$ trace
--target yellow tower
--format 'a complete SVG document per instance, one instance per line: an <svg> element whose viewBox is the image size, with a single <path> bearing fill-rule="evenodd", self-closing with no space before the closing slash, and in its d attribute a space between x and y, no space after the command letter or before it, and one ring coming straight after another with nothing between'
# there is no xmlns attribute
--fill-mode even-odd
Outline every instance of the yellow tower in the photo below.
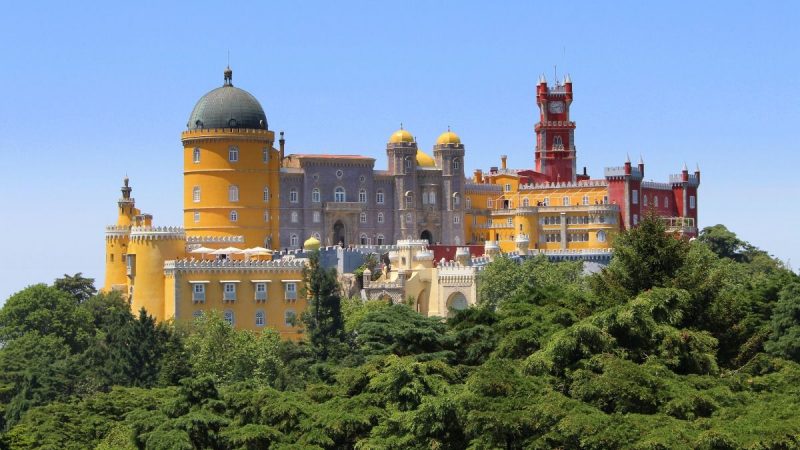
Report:
<svg viewBox="0 0 800 450"><path fill-rule="evenodd" d="M174 299L174 293L166 292L168 285L165 275L165 261L178 259L184 256L186 242L184 230L179 227L153 227L150 215L139 215L130 230L130 241L127 258L128 274L130 281L129 297L131 302L131 309L135 312L143 307L158 320L166 320L174 315L174 305L167 305L165 299L169 298Z"/></svg>
<svg viewBox="0 0 800 450"><path fill-rule="evenodd" d="M194 107L187 125L188 130L182 133L184 152L184 225L188 237L199 236L220 237L243 236L246 247L264 246L272 249L279 247L279 178L284 140L281 135L281 151L274 148L275 133L269 130L265 113L257 99L249 93L232 85L232 72L229 67L224 73L224 85L203 96Z"/></svg>
<svg viewBox="0 0 800 450"><path fill-rule="evenodd" d="M124 184L121 189L122 195L118 202L118 217L116 225L106 226L106 265L104 291L109 292L113 290L127 292L128 279L126 265L126 256L128 252L131 225L134 219L140 212L135 206L135 201L131 196L132 189L129 185L129 179L125 176Z"/></svg>

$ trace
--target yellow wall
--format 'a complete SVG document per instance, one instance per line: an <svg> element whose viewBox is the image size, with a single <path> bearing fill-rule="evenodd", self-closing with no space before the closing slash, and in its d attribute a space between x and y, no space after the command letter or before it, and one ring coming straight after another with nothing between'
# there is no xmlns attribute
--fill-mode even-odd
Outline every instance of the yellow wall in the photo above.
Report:
<svg viewBox="0 0 800 450"><path fill-rule="evenodd" d="M182 135L184 150L184 225L188 236L244 236L246 247L264 246L267 236L272 236L272 246L277 248L279 241L279 182L280 160L279 151L273 147L274 132L266 130L247 130L214 129L185 131ZM232 203L229 199L229 189L232 185L238 187L239 200ZM238 162L229 162L229 150L232 145L238 148ZM200 186L200 202L195 202L193 198L194 186ZM265 202L263 197L264 187L270 187L270 200ZM201 150L199 163L194 162L194 148ZM238 215L238 220L231 223L230 214L234 209ZM266 147L269 157L266 163L263 158L263 151ZM200 221L195 223L194 212L200 212ZM269 221L265 221L264 211L269 211Z"/></svg>
<svg viewBox="0 0 800 450"><path fill-rule="evenodd" d="M178 296L175 304L176 320L191 320L195 312L215 310L222 312L230 309L234 314L234 326L239 329L259 330L271 328L279 332L284 339L300 339L303 335L299 333L300 326L289 326L285 324L284 315L288 309L294 310L297 316L297 323L300 323L300 316L307 306L306 300L302 295L302 281L297 282L297 300L285 300L283 280L302 280L302 269L291 270L253 271L176 271L175 285ZM192 298L192 285L191 281L203 281L205 286L205 302L194 302ZM223 281L236 281L236 301L223 301ZM267 280L267 299L263 301L255 301L255 285L251 280ZM256 326L255 316L258 309L265 313L266 325L262 327Z"/></svg>
<svg viewBox="0 0 800 450"><path fill-rule="evenodd" d="M135 261L133 282L132 311L136 312L143 307L158 320L168 319L165 313L165 287L164 264L165 260L173 260L185 255L185 240L177 238L160 238L149 239L132 237L128 253L135 256Z"/></svg>

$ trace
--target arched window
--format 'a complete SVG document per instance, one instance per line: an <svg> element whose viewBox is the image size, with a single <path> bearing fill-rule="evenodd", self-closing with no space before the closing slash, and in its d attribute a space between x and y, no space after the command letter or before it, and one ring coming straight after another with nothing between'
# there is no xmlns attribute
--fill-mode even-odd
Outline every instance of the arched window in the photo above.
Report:
<svg viewBox="0 0 800 450"><path fill-rule="evenodd" d="M297 223L298 221L298 212L296 211L292 211L291 214L291 222L293 223Z"/></svg>
<svg viewBox="0 0 800 450"><path fill-rule="evenodd" d="M377 215L377 222L380 223L384 223L384 213L382 212L378 212Z"/></svg>
<svg viewBox="0 0 800 450"><path fill-rule="evenodd" d="M653 199L654 203L654 207L658 208L659 206L659 198L656 196L655 195Z"/></svg>
<svg viewBox="0 0 800 450"><path fill-rule="evenodd" d="M562 205L565 206L569 206L570 204L570 197L568 196L564 196L562 199Z"/></svg>
<svg viewBox="0 0 800 450"><path fill-rule="evenodd" d="M200 163L200 148L194 148L193 151L193 163L198 164L196 163Z"/></svg>
<svg viewBox="0 0 800 450"><path fill-rule="evenodd" d="M232 162L238 162L239 158L239 151L238 147L234 146L230 146L232 147L229 147L229 161Z"/></svg>
<svg viewBox="0 0 800 450"><path fill-rule="evenodd" d="M453 223L456 224L460 224L460 216L456 215L457 216L453 216Z"/></svg>
<svg viewBox="0 0 800 450"><path fill-rule="evenodd" d="M345 189L340 186L335 188L334 195L334 201L337 202L345 202L346 196Z"/></svg>
<svg viewBox="0 0 800 450"><path fill-rule="evenodd" d="M382 190L378 190L376 194L376 203L379 204L384 204L385 200L384 193Z"/></svg>
<svg viewBox="0 0 800 450"><path fill-rule="evenodd" d="M543 206L549 206L549 197L545 197L542 202Z"/></svg>
<svg viewBox="0 0 800 450"><path fill-rule="evenodd" d="M264 219L265 222L269 222L270 218L269 211L267 210L265 210L263 215Z"/></svg>
<svg viewBox="0 0 800 450"><path fill-rule="evenodd" d="M297 247L299 244L299 239L297 234L291 234L290 239L290 246L293 247Z"/></svg>
<svg viewBox="0 0 800 450"><path fill-rule="evenodd" d="M411 157L407 157L405 160L405 167L408 171L409 170L412 168L412 159Z"/></svg>
<svg viewBox="0 0 800 450"><path fill-rule="evenodd" d="M367 213L365 212L361 212L360 215L360 223L366 223L367 221Z"/></svg>
<svg viewBox="0 0 800 450"><path fill-rule="evenodd" d="M405 196L406 206L407 209L413 208L414 206L413 193L409 192L407 192ZM424 199L424 195L423 193L423 197Z"/></svg>
<svg viewBox="0 0 800 450"><path fill-rule="evenodd" d="M225 310L224 313L224 320L229 326L233 326L235 322L234 321L234 312L231 310Z"/></svg>
<svg viewBox="0 0 800 450"><path fill-rule="evenodd" d="M317 203L319 203L321 200L320 189L316 188L315 187L312 191L312 202Z"/></svg>
<svg viewBox="0 0 800 450"><path fill-rule="evenodd" d="M669 206L669 197L665 196L664 199L664 207L668 208Z"/></svg>
<svg viewBox="0 0 800 450"><path fill-rule="evenodd" d="M232 185L230 186L229 187L228 193L229 201L232 202L238 202L239 200L239 191L238 186Z"/></svg>
<svg viewBox="0 0 800 450"><path fill-rule="evenodd" d="M555 136L553 142L553 146L556 147L563 147L563 143L562 138L561 136Z"/></svg>
<svg viewBox="0 0 800 450"><path fill-rule="evenodd" d="M368 245L368 238L366 234L364 233L363 232L360 236L360 244L363 245Z"/></svg>
<svg viewBox="0 0 800 450"><path fill-rule="evenodd" d="M644 195L643 196L643 206L647 207L648 205L648 198L646 194Z"/></svg>
<svg viewBox="0 0 800 450"><path fill-rule="evenodd" d="M264 202L268 202L270 198L270 191L268 187L264 187L263 192L263 200Z"/></svg>
<svg viewBox="0 0 800 450"><path fill-rule="evenodd" d="M365 189L360 189L358 198L360 203L367 203L367 193Z"/></svg>
<svg viewBox="0 0 800 450"><path fill-rule="evenodd" d="M298 203L299 200L298 191L296 188L291 188L293 189L290 189L289 197L291 197L289 199L291 203Z"/></svg>
<svg viewBox="0 0 800 450"><path fill-rule="evenodd" d="M230 211L229 218L231 222L237 222L238 220L238 215L237 211L233 210L235 211Z"/></svg>
<svg viewBox="0 0 800 450"><path fill-rule="evenodd" d="M471 201L471 197L467 196L466 198L465 205L466 209L471 209L472 206Z"/></svg>
<svg viewBox="0 0 800 450"><path fill-rule="evenodd" d="M263 310L257 310L255 314L255 326L257 327L261 327L265 326L265 314Z"/></svg>
<svg viewBox="0 0 800 450"><path fill-rule="evenodd" d="M200 222L200 212L198 211L194 211L193 216L194 222L196 223Z"/></svg>
<svg viewBox="0 0 800 450"><path fill-rule="evenodd" d="M411 213L407 213L406 216L406 223L410 225L412 222L412 217Z"/></svg>
<svg viewBox="0 0 800 450"><path fill-rule="evenodd" d="M383 234L378 234L376 239L377 241L377 245L383 245L385 239Z"/></svg>
<svg viewBox="0 0 800 450"><path fill-rule="evenodd" d="M529 207L530 205L529 198L527 197L523 197L522 204L523 207Z"/></svg>
<svg viewBox="0 0 800 450"><path fill-rule="evenodd" d="M452 195L453 199L453 207L454 209L458 207L460 204L460 195L458 192L454 192Z"/></svg>
<svg viewBox="0 0 800 450"><path fill-rule="evenodd" d="M284 318L284 322L286 326L295 326L296 318L296 314L294 310L292 309L288 309L285 311Z"/></svg>
<svg viewBox="0 0 800 450"><path fill-rule="evenodd" d="M460 163L460 159L458 158L454 158L452 164L453 170L460 170L461 165Z"/></svg>
<svg viewBox="0 0 800 450"><path fill-rule="evenodd" d="M494 199L490 198L488 199L487 200L487 207L491 209L492 208L494 207Z"/></svg>
<svg viewBox="0 0 800 450"><path fill-rule="evenodd" d="M201 191L199 186L194 186L192 192L192 194L193 202L197 203L200 202L201 198Z"/></svg>
<svg viewBox="0 0 800 450"><path fill-rule="evenodd" d="M588 195L584 195L582 199L582 204L585 205L589 205L589 197Z"/></svg>

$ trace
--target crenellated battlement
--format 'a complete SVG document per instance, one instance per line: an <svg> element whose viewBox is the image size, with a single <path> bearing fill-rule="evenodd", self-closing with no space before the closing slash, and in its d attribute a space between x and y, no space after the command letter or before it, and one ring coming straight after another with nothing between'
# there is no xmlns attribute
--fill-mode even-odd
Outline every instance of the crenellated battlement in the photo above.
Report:
<svg viewBox="0 0 800 450"><path fill-rule="evenodd" d="M149 226L133 226L130 230L130 236L133 241L152 240L158 240L179 239L183 240L186 238L184 228L176 226L153 227Z"/></svg>
<svg viewBox="0 0 800 450"><path fill-rule="evenodd" d="M105 227L105 234L107 240L123 238L129 237L131 232L131 226L110 225Z"/></svg>
<svg viewBox="0 0 800 450"><path fill-rule="evenodd" d="M198 236L194 235L192 236L187 236L186 238L187 244L218 244L222 243L226 244L231 243L244 243L244 236Z"/></svg>
<svg viewBox="0 0 800 450"><path fill-rule="evenodd" d="M221 260L197 260L192 258L190 259L171 260L164 263L164 268L165 272L189 272L193 273L200 272L208 272L223 271L227 272L236 271L262 272L279 271L289 271L293 272L302 271L306 264L306 260L298 258L283 259L270 261L252 260L233 260L229 259Z"/></svg>
<svg viewBox="0 0 800 450"><path fill-rule="evenodd" d="M583 180L585 181L569 182L556 182L536 183L524 184L519 186L519 191L528 190L572 188L599 187L607 187L609 183L605 180Z"/></svg>

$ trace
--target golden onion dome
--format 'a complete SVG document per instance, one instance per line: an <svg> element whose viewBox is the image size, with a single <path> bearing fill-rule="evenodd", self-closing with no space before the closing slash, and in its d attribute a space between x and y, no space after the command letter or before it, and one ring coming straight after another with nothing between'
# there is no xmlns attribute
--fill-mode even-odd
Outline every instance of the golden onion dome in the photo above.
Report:
<svg viewBox="0 0 800 450"><path fill-rule="evenodd" d="M304 250L307 251L316 251L320 249L321 244L319 240L312 236L306 240L303 245Z"/></svg>
<svg viewBox="0 0 800 450"><path fill-rule="evenodd" d="M394 144L401 143L413 143L414 139L411 133L401 128L391 135L389 142Z"/></svg>
<svg viewBox="0 0 800 450"><path fill-rule="evenodd" d="M436 164L434 158L418 149L416 155L416 162L418 167L436 167Z"/></svg>
<svg viewBox="0 0 800 450"><path fill-rule="evenodd" d="M441 134L438 138L436 142L437 145L455 144L457 145L462 143L458 135L448 129L449 130Z"/></svg>

